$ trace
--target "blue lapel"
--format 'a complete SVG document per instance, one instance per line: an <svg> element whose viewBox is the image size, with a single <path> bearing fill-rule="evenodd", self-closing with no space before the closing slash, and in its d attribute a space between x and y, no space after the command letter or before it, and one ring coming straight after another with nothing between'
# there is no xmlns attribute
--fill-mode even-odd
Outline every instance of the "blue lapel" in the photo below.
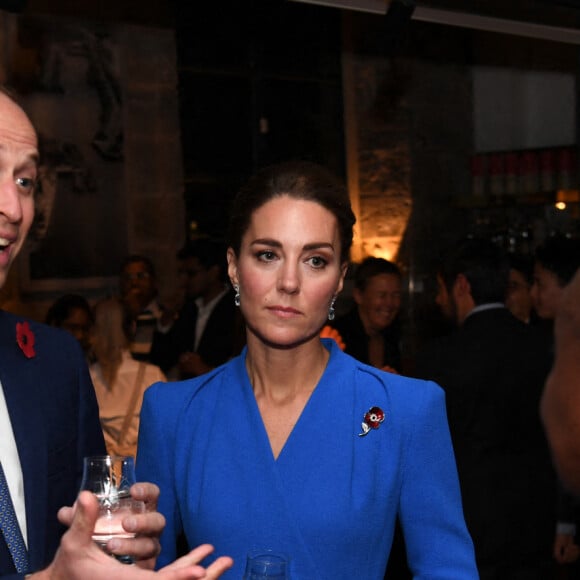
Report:
<svg viewBox="0 0 580 580"><path fill-rule="evenodd" d="M29 554L29 563L32 570L38 569L44 560L45 540L47 473L47 449L45 443L46 439L42 409L36 403L39 399L36 392L43 386L46 369L39 352L42 345L35 344L37 356L28 360L16 343L16 318L0 310L0 377L19 454L24 483Z"/></svg>

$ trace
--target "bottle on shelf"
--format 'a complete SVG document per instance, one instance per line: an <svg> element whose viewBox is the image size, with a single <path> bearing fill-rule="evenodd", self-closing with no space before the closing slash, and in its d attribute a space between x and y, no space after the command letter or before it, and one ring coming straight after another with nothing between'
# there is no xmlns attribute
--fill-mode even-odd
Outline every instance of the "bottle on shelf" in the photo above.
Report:
<svg viewBox="0 0 580 580"><path fill-rule="evenodd" d="M538 156L537 152L531 150L527 150L522 153L520 157L520 190L522 194L533 194L539 192L539 179Z"/></svg>
<svg viewBox="0 0 580 580"><path fill-rule="evenodd" d="M519 161L518 154L512 151L505 154L505 195L514 196L519 193L519 180L518 173Z"/></svg>
<svg viewBox="0 0 580 580"><path fill-rule="evenodd" d="M504 182L505 178L504 167L504 158L502 153L494 153L489 156L489 193L494 196L501 196L504 192L505 183Z"/></svg>
<svg viewBox="0 0 580 580"><path fill-rule="evenodd" d="M473 155L471 159L472 193L476 197L484 197L486 192L485 190L486 174L486 159L484 155Z"/></svg>
<svg viewBox="0 0 580 580"><path fill-rule="evenodd" d="M554 149L545 149L540 152L540 191L546 193L552 192L556 190L555 155Z"/></svg>
<svg viewBox="0 0 580 580"><path fill-rule="evenodd" d="M558 170L557 189L574 189L575 177L576 155L573 148L566 147L560 150L558 156Z"/></svg>

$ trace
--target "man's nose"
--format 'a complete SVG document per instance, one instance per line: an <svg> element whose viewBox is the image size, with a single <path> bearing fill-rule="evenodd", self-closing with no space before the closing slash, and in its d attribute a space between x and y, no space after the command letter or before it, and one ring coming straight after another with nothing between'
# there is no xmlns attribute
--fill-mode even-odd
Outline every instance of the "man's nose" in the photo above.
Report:
<svg viewBox="0 0 580 580"><path fill-rule="evenodd" d="M0 213L5 215L8 220L12 223L16 223L22 221L22 202L20 193L16 184L13 179L7 179L2 181L0 188Z"/></svg>

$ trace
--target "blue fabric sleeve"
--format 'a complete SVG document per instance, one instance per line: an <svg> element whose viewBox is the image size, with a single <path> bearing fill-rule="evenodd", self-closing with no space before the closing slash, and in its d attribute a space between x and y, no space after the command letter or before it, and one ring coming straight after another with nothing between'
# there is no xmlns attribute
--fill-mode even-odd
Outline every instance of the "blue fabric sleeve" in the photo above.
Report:
<svg viewBox="0 0 580 580"><path fill-rule="evenodd" d="M445 410L444 392L433 383L423 383L422 396L413 397L415 415L403 468L403 479L400 504L400 517L406 543L409 565L415 579L444 580L473 580L479 578L475 563L474 548L464 520L457 470Z"/></svg>
<svg viewBox="0 0 580 580"><path fill-rule="evenodd" d="M173 453L176 447L175 440L175 434L170 428L176 424L176 417L167 416L174 407L167 405L163 391L168 394L169 385L162 383L156 383L145 391L140 417L140 425L136 466L137 480L155 483L161 490L158 506L158 510L166 517L166 526L161 537L161 553L157 560L156 567L160 568L174 561L176 557L176 542L180 526L173 477L174 472L173 459Z"/></svg>

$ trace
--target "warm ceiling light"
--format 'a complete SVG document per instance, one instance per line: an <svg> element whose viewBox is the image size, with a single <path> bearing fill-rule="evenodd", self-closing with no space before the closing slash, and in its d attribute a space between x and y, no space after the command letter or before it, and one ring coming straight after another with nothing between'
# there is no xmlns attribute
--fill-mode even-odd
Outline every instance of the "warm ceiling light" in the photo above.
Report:
<svg viewBox="0 0 580 580"><path fill-rule="evenodd" d="M574 189L564 189L562 190L558 190L556 194L556 202L571 203L576 203L580 202L580 190Z"/></svg>

